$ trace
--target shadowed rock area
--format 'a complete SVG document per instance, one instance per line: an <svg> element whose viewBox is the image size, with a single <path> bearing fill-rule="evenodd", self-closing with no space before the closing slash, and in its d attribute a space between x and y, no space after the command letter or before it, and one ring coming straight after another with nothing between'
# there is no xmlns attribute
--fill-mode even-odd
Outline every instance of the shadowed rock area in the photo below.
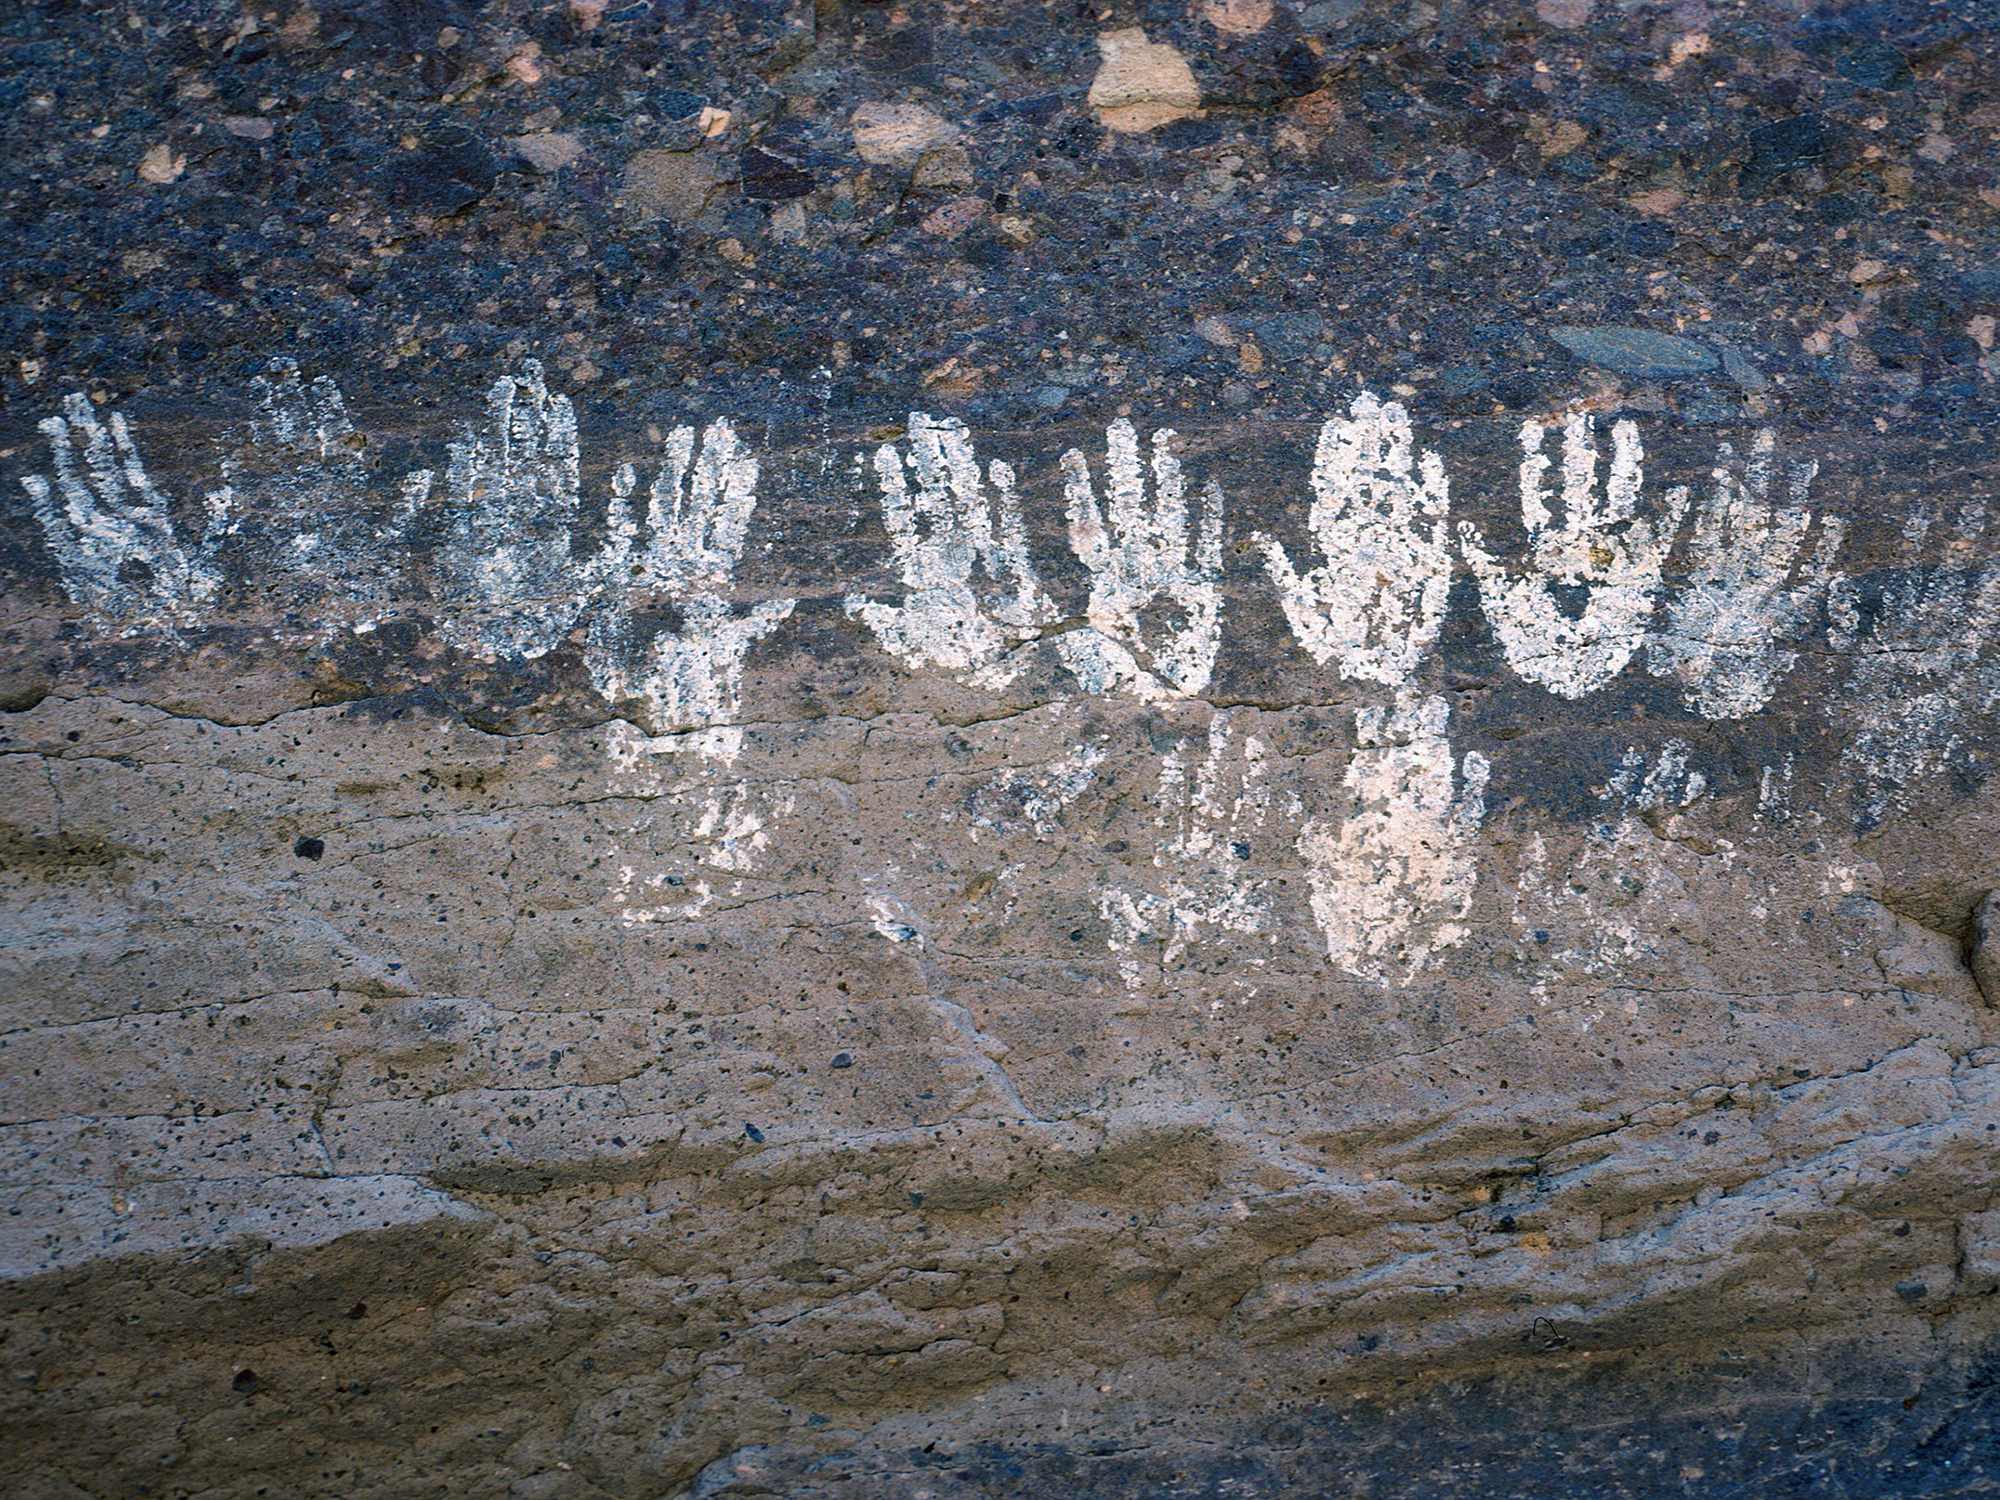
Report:
<svg viewBox="0 0 2000 1500"><path fill-rule="evenodd" d="M1992 1495L2000 1486L2000 1020L1995 317L2000 315L2000 40L1979 4L1404 4L1222 0L1100 7L486 0L247 7L27 4L0 20L0 265L12 285L0 386L0 1452L22 1495L692 1497Z"/></svg>

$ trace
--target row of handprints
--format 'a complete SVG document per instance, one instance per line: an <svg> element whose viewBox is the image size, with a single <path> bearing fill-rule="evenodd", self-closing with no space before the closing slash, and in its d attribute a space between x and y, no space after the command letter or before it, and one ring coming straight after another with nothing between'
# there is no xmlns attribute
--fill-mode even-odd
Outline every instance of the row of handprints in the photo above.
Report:
<svg viewBox="0 0 2000 1500"><path fill-rule="evenodd" d="M1452 525L1445 463L1418 444L1406 409L1363 392L1321 429L1310 477L1312 560L1261 533L1251 539L1302 649L1349 680L1388 688L1387 701L1358 708L1346 772L1308 808L1271 780L1276 757L1246 710L1208 712L1205 757L1181 741L1159 763L1154 868L1098 892L1111 949L1132 986L1208 936L1276 938L1281 879L1236 851L1277 841L1295 854L1330 961L1357 979L1405 984L1468 934L1490 764L1450 742L1450 700L1413 682L1443 628L1454 571L1463 564L1507 661L1526 680L1572 700L1602 687L1635 660L1677 681L1706 718L1737 719L1763 708L1823 604L1832 645L1852 666L1827 703L1864 821L1880 818L1904 788L1978 752L1968 726L2000 698L1982 657L2000 608L2000 570L1987 557L1983 500L1918 501L1904 529L1914 555L1943 528L1946 559L1896 568L1865 586L1836 570L1842 524L1807 508L1814 464L1782 459L1768 430L1742 455L1721 444L1700 499L1685 485L1644 506L1642 442L1631 421L1612 423L1607 447L1589 416L1522 423L1518 475L1525 553L1503 559L1471 523ZM740 896L795 806L788 783L743 775L740 700L747 651L791 616L794 599L738 604L735 576L758 508L759 460L726 419L653 436L663 451L649 476L621 465L603 502L604 539L587 561L573 555L586 513L575 413L534 361L490 387L485 426L460 433L445 470L407 473L392 507L372 504L371 473L339 390L282 359L253 381L254 417L204 504L200 538L184 539L124 420L73 394L43 424L54 472L24 479L69 596L105 629L173 632L199 623L221 598L223 550L258 535L257 558L360 601L407 597L403 563L419 535L434 544L438 628L458 646L489 656L539 657L582 628L586 664L606 700L648 710L607 733L613 782L644 805L607 896L627 924L689 919ZM856 482L878 500L900 588L884 599L850 592L844 608L908 669L998 689L1051 649L1086 694L1197 700L1211 681L1222 639L1223 491L1186 474L1171 435L1112 422L1101 461L1075 448L1061 456L1070 545L1092 579L1083 622L1065 618L1031 565L1014 471L980 457L963 423L913 413L899 438L875 447ZM1578 859L1619 864L1643 891L1670 886L1639 813L1692 806L1707 784L1677 739L1651 757L1635 747L1602 790L1604 819ZM1537 836L1509 888L1513 927L1591 932L1570 960L1592 970L1650 952L1646 920L1595 909ZM1108 747L1086 737L1056 761L1001 771L994 804L1024 808L1041 837L1096 777ZM899 943L921 937L922 921L885 870L862 895L877 932ZM1763 768L1758 816L1786 817L1793 757ZM974 791L963 832L974 843L1007 831L982 826ZM297 528L273 553L270 531L287 517Z"/></svg>
<svg viewBox="0 0 2000 1500"><path fill-rule="evenodd" d="M758 501L759 461L728 420L672 430L650 476L620 466L605 502L609 540L586 562L571 552L583 498L575 413L532 360L490 388L486 425L453 441L446 473L410 472L386 521L364 504L370 478L339 389L281 359L256 380L250 440L224 467L199 540L181 537L121 415L104 420L80 393L44 422L54 473L24 480L70 596L106 624L191 624L220 590L216 553L259 507L311 518L275 563L333 580L352 564L338 552L387 556L426 508L441 508L440 595L456 642L493 653L537 657L586 620L590 670L607 697L647 701L655 727L697 727L735 714L744 653L790 614L790 599L736 609L734 576ZM1830 596L1835 635L1857 636L1862 625L1835 569L1843 525L1807 508L1814 463L1783 460L1768 429L1740 456L1723 443L1699 501L1685 484L1642 507L1644 452L1632 421L1612 423L1607 448L1588 415L1522 424L1518 498L1529 544L1521 557L1501 557L1470 521L1451 526L1448 473L1438 454L1418 447L1405 407L1363 392L1321 430L1309 480L1315 557L1301 562L1274 537L1253 537L1300 646L1347 678L1396 686L1410 679L1443 627L1453 573L1463 563L1508 663L1526 680L1572 700L1602 687L1634 660L1680 683L1701 715L1736 719L1761 709L1797 654L1783 646ZM1092 579L1082 628L1069 627L1031 566L1012 469L980 458L964 424L918 413L872 456L873 480L902 588L893 599L850 594L845 605L901 663L989 687L1011 679L1045 636L1084 691L1158 700L1202 694L1222 643L1223 492L1186 474L1167 430L1143 440L1128 420L1109 425L1102 464L1075 448L1061 456L1071 545ZM664 597L683 613L673 634L642 632L632 604ZM1684 544L1682 583L1662 602L1669 553ZM370 536L339 528L355 515L376 515Z"/></svg>

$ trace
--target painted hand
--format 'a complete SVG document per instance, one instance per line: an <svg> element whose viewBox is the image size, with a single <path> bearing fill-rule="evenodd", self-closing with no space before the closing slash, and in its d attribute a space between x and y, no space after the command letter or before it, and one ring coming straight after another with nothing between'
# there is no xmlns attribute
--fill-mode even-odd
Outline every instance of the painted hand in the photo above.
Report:
<svg viewBox="0 0 2000 1500"><path fill-rule="evenodd" d="M171 626L192 621L197 607L216 593L219 584L206 543L190 552L178 541L166 499L154 488L122 415L113 413L108 423L100 422L89 399L79 391L65 398L61 413L38 424L50 443L55 479L25 475L23 481L69 597L102 621Z"/></svg>
<svg viewBox="0 0 2000 1500"><path fill-rule="evenodd" d="M795 599L762 599L741 615L734 609L734 576L757 500L758 462L725 419L712 422L697 441L693 427L674 429L648 491L643 546L631 503L638 476L629 463L616 472L608 515L609 541L596 566L601 603L592 621L585 661L603 695L614 702L639 697L654 733L724 726L738 714L744 660L749 649L792 613ZM679 630L639 629L632 603L638 594L660 597L681 616Z"/></svg>
<svg viewBox="0 0 2000 1500"><path fill-rule="evenodd" d="M913 669L938 668L973 686L1002 687L1020 672L1020 648L1035 641L1055 613L1030 567L1011 467L994 461L983 477L966 428L960 422L912 412L908 421L907 459L894 443L881 445L873 459L894 560L905 591L901 605L873 601L858 593L846 596L846 613L865 622L884 648Z"/></svg>
<svg viewBox="0 0 2000 1500"><path fill-rule="evenodd" d="M1442 627L1450 587L1452 564L1445 537L1449 487L1439 456L1427 450L1415 455L1411 424L1405 407L1363 392L1352 401L1348 417L1327 422L1321 429L1311 480L1314 496L1309 521L1324 562L1301 578L1279 541L1260 534L1257 539L1294 635L1318 663L1333 662L1343 677L1399 686L1408 679Z"/></svg>
<svg viewBox="0 0 2000 1500"><path fill-rule="evenodd" d="M1686 683L1693 707L1710 719L1740 718L1758 711L1770 698L1776 676L1794 666L1798 653L1773 646L1793 633L1827 590L1845 527L1837 518L1822 522L1812 556L1799 557L1813 515L1803 506L1817 468L1812 462L1792 465L1789 474L1790 504L1772 505L1769 492L1777 464L1775 435L1768 429L1760 432L1740 473L1727 443L1718 450L1712 494L1696 513L1690 547L1692 555L1687 585L1672 604L1666 626L1647 642L1650 670Z"/></svg>
<svg viewBox="0 0 2000 1500"><path fill-rule="evenodd" d="M489 391L487 428L481 432L467 431L451 447L443 497L451 518L436 562L445 602L464 601L464 612L450 626L452 637L488 654L535 658L551 650L574 623L584 601L571 555L572 527L578 512L579 472L576 420L570 399L549 392L540 361L525 360L518 375L503 376ZM411 477L428 485L428 474Z"/></svg>
<svg viewBox="0 0 2000 1500"><path fill-rule="evenodd" d="M1108 527L1084 454L1073 449L1064 455L1071 547L1093 575L1085 629L1066 633L1057 642L1062 658L1088 693L1129 690L1145 701L1191 696L1209 685L1219 644L1222 493L1212 480L1204 490L1198 536L1190 538L1185 476L1170 446L1176 434L1164 429L1152 434L1152 503L1148 505L1136 431L1122 418L1107 427ZM1143 617L1154 600L1164 598L1177 608L1180 622L1156 629Z"/></svg>
<svg viewBox="0 0 2000 1500"><path fill-rule="evenodd" d="M1561 522L1552 517L1542 479L1551 461L1542 451L1549 426L1533 419L1521 427L1520 505L1529 540L1528 569L1513 575L1487 550L1477 530L1467 522L1458 527L1464 552L1479 582L1483 607L1508 661L1522 677L1566 698L1579 698L1611 681L1642 645L1667 556L1689 501L1685 486L1671 491L1659 527L1635 514L1642 484L1642 451L1636 427L1629 420L1615 423L1609 473L1599 484L1597 448L1587 414L1569 416L1563 430Z"/></svg>

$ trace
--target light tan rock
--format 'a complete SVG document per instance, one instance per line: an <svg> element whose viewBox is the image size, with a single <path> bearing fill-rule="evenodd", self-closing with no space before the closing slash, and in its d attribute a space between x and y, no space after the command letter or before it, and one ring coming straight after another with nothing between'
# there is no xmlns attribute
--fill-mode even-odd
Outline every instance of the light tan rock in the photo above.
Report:
<svg viewBox="0 0 2000 1500"><path fill-rule="evenodd" d="M938 114L918 104L870 103L859 107L849 121L856 152L871 165L913 166L927 155L955 144L959 132Z"/></svg>
<svg viewBox="0 0 2000 1500"><path fill-rule="evenodd" d="M532 133L514 138L513 144L517 152L540 172L546 174L555 172L579 158L583 152L583 143L579 136L571 132L545 132Z"/></svg>
<svg viewBox="0 0 2000 1500"><path fill-rule="evenodd" d="M664 218L683 224L699 216L717 189L719 177L715 163L703 152L648 150L636 152L628 162L622 180L623 197L647 218Z"/></svg>
<svg viewBox="0 0 2000 1500"><path fill-rule="evenodd" d="M1101 34L1097 41L1103 61L1089 92L1089 102L1106 128L1123 133L1142 133L1194 113L1201 105L1200 91L1186 59L1171 45L1151 42L1140 27Z"/></svg>

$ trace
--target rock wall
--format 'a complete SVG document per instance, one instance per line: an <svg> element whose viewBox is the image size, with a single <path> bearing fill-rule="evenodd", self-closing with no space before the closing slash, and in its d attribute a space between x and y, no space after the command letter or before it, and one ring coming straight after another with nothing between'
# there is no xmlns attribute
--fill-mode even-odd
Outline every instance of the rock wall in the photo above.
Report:
<svg viewBox="0 0 2000 1500"><path fill-rule="evenodd" d="M6 141L19 347L5 378L0 778L3 1431L26 1494L620 1496L1991 1493L2000 1247L1995 648L1993 36L1952 7L1179 5L1083 14L1004 7L439 4L38 10L14 26Z"/></svg>

